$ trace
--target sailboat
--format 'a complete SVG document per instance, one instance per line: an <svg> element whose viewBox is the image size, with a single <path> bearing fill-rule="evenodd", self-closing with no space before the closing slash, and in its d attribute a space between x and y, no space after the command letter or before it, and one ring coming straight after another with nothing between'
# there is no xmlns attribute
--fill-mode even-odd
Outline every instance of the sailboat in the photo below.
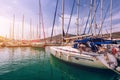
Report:
<svg viewBox="0 0 120 80"><path fill-rule="evenodd" d="M32 47L37 47L44 48L46 44L45 36L44 25L42 12L41 7L41 0L39 0L39 29L40 29L40 26L42 26L42 31L43 29L42 33L43 31L43 37L44 37L43 41L39 39L35 41L36 40L32 41L32 45L31 43ZM40 20L40 18L41 18L41 19ZM40 37L40 36L39 35L39 37ZM40 31L40 30L39 30L39 31Z"/></svg>
<svg viewBox="0 0 120 80"><path fill-rule="evenodd" d="M75 43L73 47L71 46L58 46L60 47L56 46L50 47L51 53L54 56L64 61L77 64L80 65L82 65L90 67L105 69L112 69L116 68L118 64L116 58L111 54L107 52L104 51L106 50L97 51L97 49L98 45L97 48L95 44L95 46L93 46L94 44L93 42L89 42L89 40L86 42L91 45L91 47L87 47L89 46L87 45L85 40L86 40L85 38L84 40L76 41L75 42Z"/></svg>
<svg viewBox="0 0 120 80"><path fill-rule="evenodd" d="M97 44L102 42L101 40L103 39L91 37L87 37L85 38L84 38L80 40L78 39L74 41L74 45L72 46L51 46L50 49L51 55L52 55L57 58L66 62L75 64L89 67L101 69L109 69L118 73L120 72L120 66L119 68L116 58L112 55L114 54L109 54L111 53L107 52L105 47L103 47L99 44ZM104 43L109 43L112 41L106 40L105 39ZM63 6L63 12L64 13L64 4L64 0L62 0ZM61 22L65 22L64 21L64 19L63 19L62 19L63 21ZM63 14L62 13L63 17L64 18L64 16L64 14ZM62 26L63 28L63 25Z"/></svg>

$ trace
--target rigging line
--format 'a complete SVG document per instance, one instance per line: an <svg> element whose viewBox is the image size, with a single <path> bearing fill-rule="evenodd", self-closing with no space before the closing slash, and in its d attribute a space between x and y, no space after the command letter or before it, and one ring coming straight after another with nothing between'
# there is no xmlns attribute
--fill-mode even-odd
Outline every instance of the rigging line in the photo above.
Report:
<svg viewBox="0 0 120 80"><path fill-rule="evenodd" d="M109 11L110 4L109 4L105 13L105 15L103 19L102 23L99 30L98 35L100 34L103 24L107 15L108 9Z"/></svg>
<svg viewBox="0 0 120 80"><path fill-rule="evenodd" d="M44 38L45 45L46 43L46 39L45 38L47 37L45 37L44 24L43 16L42 11L41 4L41 0L39 0L39 5L40 3L39 7L40 5L41 16L42 26Z"/></svg>
<svg viewBox="0 0 120 80"><path fill-rule="evenodd" d="M66 34L67 36L67 32L68 33L71 21L71 20L73 13L75 2L75 0L74 0L71 12L69 21Z"/></svg>
<svg viewBox="0 0 120 80"><path fill-rule="evenodd" d="M52 41L53 32L55 23L57 11L58 5L59 0L57 0L56 5L54 16L53 24L52 28L51 37L50 41Z"/></svg>
<svg viewBox="0 0 120 80"><path fill-rule="evenodd" d="M86 24L84 30L83 34L85 34L87 27L89 21L90 15L90 9L89 12ZM93 5L93 2L92 3Z"/></svg>
<svg viewBox="0 0 120 80"><path fill-rule="evenodd" d="M85 33L88 23L90 15L90 10L89 13L87 20L85 27L83 34L85 34Z"/></svg>
<svg viewBox="0 0 120 80"><path fill-rule="evenodd" d="M83 34L85 34L85 30L86 31L89 20L90 16L90 10L89 12L86 24L84 30ZM97 11L100 1L101 0L99 0L96 10ZM93 2L92 3L93 5ZM94 16L95 16L95 15L94 14Z"/></svg>
<svg viewBox="0 0 120 80"><path fill-rule="evenodd" d="M100 0L99 1L96 8L95 12L97 12L97 10L99 6L100 2ZM94 15L92 19L91 26L94 20L95 14ZM88 33L89 35L90 29L89 27Z"/></svg>

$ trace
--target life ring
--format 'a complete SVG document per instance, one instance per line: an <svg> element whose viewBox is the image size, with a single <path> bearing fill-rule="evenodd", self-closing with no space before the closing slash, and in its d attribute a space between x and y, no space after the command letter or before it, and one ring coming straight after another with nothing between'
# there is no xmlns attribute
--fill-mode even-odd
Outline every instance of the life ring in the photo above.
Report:
<svg viewBox="0 0 120 80"><path fill-rule="evenodd" d="M112 49L112 54L116 55L117 54L117 50L114 46Z"/></svg>

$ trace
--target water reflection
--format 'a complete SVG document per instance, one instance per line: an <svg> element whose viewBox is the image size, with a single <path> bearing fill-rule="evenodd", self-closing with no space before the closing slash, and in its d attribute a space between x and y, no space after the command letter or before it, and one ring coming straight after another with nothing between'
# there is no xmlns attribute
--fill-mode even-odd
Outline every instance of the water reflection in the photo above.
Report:
<svg viewBox="0 0 120 80"><path fill-rule="evenodd" d="M50 55L49 50L49 48L44 49L38 48L22 47L23 48L17 47L19 48L0 48L0 80L115 80L120 79L120 76L117 76L115 73L111 72L102 72L104 73L93 71L94 70L82 69L81 68L74 65L67 64L62 61L62 62L54 57Z"/></svg>
<svg viewBox="0 0 120 80"><path fill-rule="evenodd" d="M22 48L18 47L19 48L4 48L0 49L0 75L8 72L15 71L15 70L28 65L28 64L32 64L37 61L35 60L38 59L43 58L39 56L42 55L43 51L42 50L38 51L38 50L27 47Z"/></svg>

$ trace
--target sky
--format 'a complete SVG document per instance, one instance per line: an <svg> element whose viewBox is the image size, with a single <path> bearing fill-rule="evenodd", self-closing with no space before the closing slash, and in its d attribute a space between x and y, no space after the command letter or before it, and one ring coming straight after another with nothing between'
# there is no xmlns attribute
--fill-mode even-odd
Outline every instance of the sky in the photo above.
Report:
<svg viewBox="0 0 120 80"><path fill-rule="evenodd" d="M15 15L14 32L14 37L20 39L21 39L22 33L22 17L24 14L24 39L29 39L30 37L30 35L35 35L31 38L37 38L36 34L37 30L37 26L39 21L39 0L0 0L0 35L7 37L10 37L10 26L14 25L13 24L13 15ZM51 34L53 23L55 9L56 3L57 0L41 0L41 5L43 17L45 33L46 33L46 37L49 37ZM80 0L80 11L79 24L80 24L79 31L82 31L78 33L83 33L84 29L88 16L90 9L90 0ZM118 31L120 31L120 4L119 6L120 0L113 0L112 15L112 20L113 32ZM111 0L103 0L103 17L104 17L106 13L106 15L105 22L104 20L103 27L104 33L109 32L110 32L110 10L109 8L108 12L107 9L109 7L110 1ZM61 5L62 0L59 0L58 8L57 13L55 26L54 31L54 35L61 34L61 16L62 10ZM74 0L65 0L65 14L64 12L65 18L65 25L64 23L65 28L65 32L66 32L69 20L72 7L73 3ZM71 22L69 33L74 34L76 34L76 27L77 9L77 0L76 0L74 8L72 17ZM96 14L96 20L98 27L100 24L100 7L99 0L97 0L98 8ZM32 33L34 32L34 34L31 34L30 31L30 21L31 19ZM43 38L43 32L41 28L39 35ZM94 13L94 6L93 9L92 13ZM87 30L88 30L89 26L88 24ZM85 32L87 33L87 31Z"/></svg>

